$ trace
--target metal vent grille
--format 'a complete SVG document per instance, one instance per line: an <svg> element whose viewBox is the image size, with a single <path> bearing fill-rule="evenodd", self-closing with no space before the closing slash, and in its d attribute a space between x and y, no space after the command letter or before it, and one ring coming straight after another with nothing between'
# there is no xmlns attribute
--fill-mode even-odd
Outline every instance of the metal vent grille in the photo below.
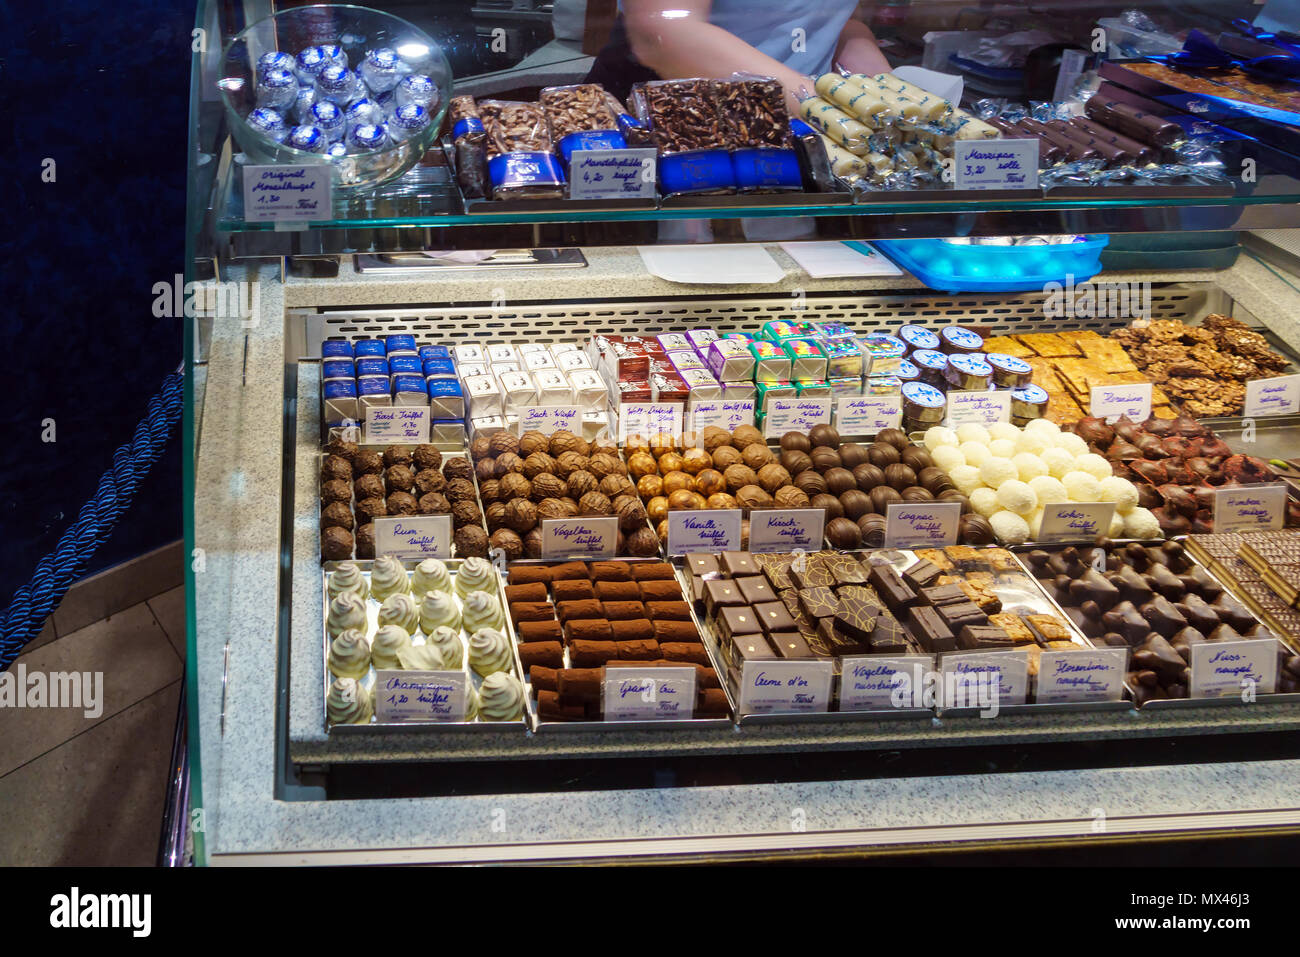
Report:
<svg viewBox="0 0 1300 957"><path fill-rule="evenodd" d="M1068 328L1104 331L1128 325L1129 317L1098 319L1048 319L1042 314L1046 295L1036 292L1010 295L914 295L809 297L798 304L790 297L642 301L610 304L511 304L500 307L430 307L321 310L291 310L291 315L305 318L305 350L298 355L318 356L321 341L327 338L357 339L403 332L442 342L475 340L542 341L585 339L594 334L658 334L706 326L721 332L752 331L771 319L842 321L861 333L885 332L908 323L936 326L959 324L977 329L986 336ZM1192 321L1220 307L1223 294L1213 286L1151 288L1151 317Z"/></svg>

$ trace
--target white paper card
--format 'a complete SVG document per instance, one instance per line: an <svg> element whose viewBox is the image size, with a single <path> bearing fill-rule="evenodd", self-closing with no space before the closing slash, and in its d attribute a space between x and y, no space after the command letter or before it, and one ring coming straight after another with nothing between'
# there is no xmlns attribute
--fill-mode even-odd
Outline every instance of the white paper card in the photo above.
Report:
<svg viewBox="0 0 1300 957"><path fill-rule="evenodd" d="M1093 541L1099 536L1107 535L1116 503L1065 503L1045 505L1043 512L1041 530L1037 540L1044 542L1076 542Z"/></svg>
<svg viewBox="0 0 1300 957"><path fill-rule="evenodd" d="M1300 410L1300 374L1266 379L1248 381L1246 385L1246 393L1243 416L1258 416L1292 414Z"/></svg>
<svg viewBox="0 0 1300 957"><path fill-rule="evenodd" d="M370 444L424 444L429 442L430 428L429 407L371 407L366 410L365 431L365 443Z"/></svg>
<svg viewBox="0 0 1300 957"><path fill-rule="evenodd" d="M797 548L806 551L818 551L823 547L825 511L821 509L787 509L783 510L752 510L750 516L750 552L787 552Z"/></svg>
<svg viewBox="0 0 1300 957"><path fill-rule="evenodd" d="M270 165L243 167L244 196L244 219L250 222L263 222L267 221L294 222L324 221L332 218L332 166L327 164L308 164L300 166Z"/></svg>
<svg viewBox="0 0 1300 957"><path fill-rule="evenodd" d="M1249 692L1254 695L1271 694L1276 690L1278 647L1277 639L1267 638L1230 642L1204 642L1191 645L1191 681L1189 696L1195 698L1242 696Z"/></svg>
<svg viewBox="0 0 1300 957"><path fill-rule="evenodd" d="M661 433L667 433L678 439L682 435L683 415L683 403L624 403L619 406L619 445L624 445L629 437L638 436L648 440Z"/></svg>
<svg viewBox="0 0 1300 957"><path fill-rule="evenodd" d="M696 551L715 553L741 550L742 511L738 509L714 510L669 511L667 519L668 523L667 547L669 556L681 555Z"/></svg>
<svg viewBox="0 0 1300 957"><path fill-rule="evenodd" d="M1118 701L1123 697L1129 649L1116 647L1053 651L1043 651L1040 656L1036 700L1038 704L1080 701Z"/></svg>
<svg viewBox="0 0 1300 957"><path fill-rule="evenodd" d="M1222 534L1232 532L1280 530L1285 524L1288 491L1286 484L1271 485L1257 485L1215 490L1213 520L1215 534Z"/></svg>
<svg viewBox="0 0 1300 957"><path fill-rule="evenodd" d="M826 712L829 707L833 676L833 662L826 660L750 660L744 662L740 682L739 711L744 714L787 713L807 713Z"/></svg>
<svg viewBox="0 0 1300 957"><path fill-rule="evenodd" d="M949 709L962 708L976 708L983 711L998 707L1025 703L1028 689L1028 650L952 653L942 656L940 666L942 685L942 707Z"/></svg>
<svg viewBox="0 0 1300 957"><path fill-rule="evenodd" d="M427 515L423 516L389 516L377 517L373 520L375 528L375 555L391 554L403 559L423 559L433 558L443 560L451 558L452 536L452 515Z"/></svg>
<svg viewBox="0 0 1300 957"><path fill-rule="evenodd" d="M770 284L780 282L784 277L785 271L760 243L720 244L706 244L638 246L637 250L648 271L653 275L671 282L690 284ZM690 227L683 227L683 233L690 231Z"/></svg>
<svg viewBox="0 0 1300 957"><path fill-rule="evenodd" d="M865 242L808 241L804 242L781 242L781 248L812 278L828 278L870 276L888 276L901 275L901 269Z"/></svg>
<svg viewBox="0 0 1300 957"><path fill-rule="evenodd" d="M605 670L603 689L603 720L643 720L688 719L693 716L696 697L696 670L692 667L655 669L619 668Z"/></svg>
<svg viewBox="0 0 1300 957"><path fill-rule="evenodd" d="M959 140L954 145L956 190L977 190L1038 189L1038 141L1027 139L999 139L995 140Z"/></svg>
<svg viewBox="0 0 1300 957"><path fill-rule="evenodd" d="M962 505L958 502L928 502L924 503L892 503L887 506L887 522L884 543L885 547L905 548L920 547L945 547L957 544L958 528Z"/></svg>
<svg viewBox="0 0 1300 957"><path fill-rule="evenodd" d="M1090 415L1105 419L1108 423L1112 423L1122 416L1127 416L1130 420L1140 423L1150 417L1152 406L1152 385L1149 383L1092 386L1090 401Z"/></svg>
<svg viewBox="0 0 1300 957"><path fill-rule="evenodd" d="M535 406L520 410L518 424L519 435L531 431L537 431L549 436L557 431L566 430L578 435L582 435L582 410L576 406Z"/></svg>
<svg viewBox="0 0 1300 957"><path fill-rule="evenodd" d="M986 426L1002 422L1009 422L1011 395L1009 391L982 390L982 391L950 392L946 394L948 400L946 426L954 428L962 424L973 423Z"/></svg>
<svg viewBox="0 0 1300 957"><path fill-rule="evenodd" d="M830 396L819 398L772 398L768 404L768 410L764 425L764 436L769 437L779 437L788 431L808 432L815 426L821 424L830 424L833 400Z"/></svg>
<svg viewBox="0 0 1300 957"><path fill-rule="evenodd" d="M542 558L548 560L608 560L616 557L617 548L618 518L611 517L587 517L567 519L547 519L542 522Z"/></svg>
<svg viewBox="0 0 1300 957"><path fill-rule="evenodd" d="M654 198L656 194L656 150L651 147L607 150L573 150L570 157L569 182L569 196L573 199L619 199Z"/></svg>
<svg viewBox="0 0 1300 957"><path fill-rule="evenodd" d="M842 658L838 711L878 710L912 706L913 699L909 689L919 682L919 674L933 669L933 659L927 656L873 656Z"/></svg>
<svg viewBox="0 0 1300 957"><path fill-rule="evenodd" d="M743 425L754 425L755 400L718 400L697 400L691 406L688 413L688 432L697 433L710 426L721 428L730 432Z"/></svg>
<svg viewBox="0 0 1300 957"><path fill-rule="evenodd" d="M885 429L898 428L901 423L901 394L842 397L837 400L835 427L842 436L874 436Z"/></svg>
<svg viewBox="0 0 1300 957"><path fill-rule="evenodd" d="M377 670L374 691L374 708L378 722L456 722L465 720L467 673L460 671L429 671Z"/></svg>

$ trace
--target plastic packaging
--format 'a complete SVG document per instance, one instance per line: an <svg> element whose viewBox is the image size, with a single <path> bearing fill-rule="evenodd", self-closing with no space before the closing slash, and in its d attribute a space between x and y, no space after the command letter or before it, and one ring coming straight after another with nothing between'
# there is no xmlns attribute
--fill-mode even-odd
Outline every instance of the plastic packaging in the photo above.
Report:
<svg viewBox="0 0 1300 957"><path fill-rule="evenodd" d="M625 112L616 99L596 83L544 88L540 94L540 102L550 129L550 134L567 165L573 150L621 149L627 147L627 140L619 126L619 115Z"/></svg>
<svg viewBox="0 0 1300 957"><path fill-rule="evenodd" d="M723 134L714 88L717 80L698 78L694 79L648 81L633 86L630 102L637 118L648 128L654 144L659 150L659 174L664 195L683 193L728 193L735 189L734 171Z"/></svg>
<svg viewBox="0 0 1300 957"><path fill-rule="evenodd" d="M562 197L565 175L552 151L552 142L545 115L540 104L493 100L488 100L478 104L487 136L488 169L494 196Z"/></svg>
<svg viewBox="0 0 1300 957"><path fill-rule="evenodd" d="M489 186L486 158L486 131L475 100L470 96L459 96L451 99L448 108L447 123L451 133L455 154L458 185L466 198L487 198Z"/></svg>

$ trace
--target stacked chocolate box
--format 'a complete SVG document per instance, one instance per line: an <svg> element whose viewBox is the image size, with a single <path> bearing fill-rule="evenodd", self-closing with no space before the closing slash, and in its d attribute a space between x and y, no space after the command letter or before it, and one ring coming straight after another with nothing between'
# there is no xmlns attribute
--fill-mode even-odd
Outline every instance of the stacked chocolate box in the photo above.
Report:
<svg viewBox="0 0 1300 957"><path fill-rule="evenodd" d="M510 569L506 591L509 615L519 641L519 654L543 721L600 720L604 668L637 667L696 667L698 696L694 717L726 717L729 708L672 566L664 562L574 562L516 565Z"/></svg>
<svg viewBox="0 0 1300 957"><path fill-rule="evenodd" d="M437 443L457 443L464 438L465 401L455 362L446 346L417 343L415 335L397 334L385 337L358 340L330 339L322 342L322 419L327 426L337 426L365 421L367 409L374 407L429 407L431 441Z"/></svg>

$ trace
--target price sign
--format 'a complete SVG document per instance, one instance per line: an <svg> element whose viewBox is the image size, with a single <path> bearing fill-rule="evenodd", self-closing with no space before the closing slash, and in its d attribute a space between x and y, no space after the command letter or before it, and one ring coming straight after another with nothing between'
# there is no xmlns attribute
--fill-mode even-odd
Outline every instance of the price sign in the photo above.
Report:
<svg viewBox="0 0 1300 957"><path fill-rule="evenodd" d="M1265 531L1282 529L1285 524L1288 491L1285 484L1247 486L1215 490L1213 521L1216 534L1245 531Z"/></svg>
<svg viewBox="0 0 1300 957"><path fill-rule="evenodd" d="M838 399L835 420L836 429L842 436L849 435L873 436L886 429L898 428L901 422L901 394L843 397Z"/></svg>
<svg viewBox="0 0 1300 957"><path fill-rule="evenodd" d="M575 150L570 154L569 193L571 199L623 199L656 198L656 150L652 148Z"/></svg>
<svg viewBox="0 0 1300 957"><path fill-rule="evenodd" d="M954 145L956 188L960 190L995 190L1018 189L1034 190L1038 188L1038 141L1027 139L999 139L995 140L959 140Z"/></svg>
<svg viewBox="0 0 1300 957"><path fill-rule="evenodd" d="M933 669L933 658L921 656L907 656L895 657L873 656L842 658L839 694L839 711L875 710L915 706L911 689L921 687L923 673Z"/></svg>
<svg viewBox="0 0 1300 957"><path fill-rule="evenodd" d="M740 550L741 542L742 511L738 509L714 510L669 511L667 519L668 523L667 547L669 556L681 555L696 551L715 553Z"/></svg>
<svg viewBox="0 0 1300 957"><path fill-rule="evenodd" d="M948 401L946 425L953 428L963 424L972 423L986 426L1010 420L1011 393L1006 391L987 391L949 392L947 395Z"/></svg>
<svg viewBox="0 0 1300 957"><path fill-rule="evenodd" d="M758 553L769 552L789 552L796 548L811 551L820 550L823 544L825 515L824 509L790 509L784 510L752 510L750 517L750 551Z"/></svg>
<svg viewBox="0 0 1300 957"><path fill-rule="evenodd" d="M764 433L766 437L778 437L789 431L807 432L817 425L830 423L832 406L832 397L806 399L796 398L775 398L770 401L764 425Z"/></svg>
<svg viewBox="0 0 1300 957"><path fill-rule="evenodd" d="M538 406L522 409L519 414L518 429L520 434L530 431L537 431L549 436L558 431L566 430L578 435L582 435L582 410L576 406Z"/></svg>
<svg viewBox="0 0 1300 957"><path fill-rule="evenodd" d="M1028 688L1028 650L1011 651L952 653L942 656L940 666L943 689L943 707L948 709L975 708L994 717L1001 706L1026 703Z"/></svg>
<svg viewBox="0 0 1300 957"><path fill-rule="evenodd" d="M1290 414L1300 411L1300 375L1290 375L1247 382L1243 416L1257 416Z"/></svg>
<svg viewBox="0 0 1300 957"><path fill-rule="evenodd" d="M1052 651L1043 651L1040 656L1036 701L1040 703L1054 703L1076 701L1117 701L1123 697L1125 677L1129 653L1129 648L1103 647L1105 648Z"/></svg>
<svg viewBox="0 0 1300 957"><path fill-rule="evenodd" d="M466 673L461 671L430 671L378 670L374 693L374 708L379 722L455 722L464 720L466 709Z"/></svg>
<svg viewBox="0 0 1300 957"><path fill-rule="evenodd" d="M689 410L687 431L697 433L710 426L720 428L730 432L743 425L754 425L755 402L753 399L741 400L720 400L702 400L694 402Z"/></svg>
<svg viewBox="0 0 1300 957"><path fill-rule="evenodd" d="M329 219L332 215L332 167L327 164L310 164L299 166L270 165L268 166L243 166L244 202L244 219L251 222L281 221L286 222L305 222Z"/></svg>
<svg viewBox="0 0 1300 957"><path fill-rule="evenodd" d="M1091 388L1090 411L1092 416L1103 418L1110 424L1124 416L1135 422L1141 422L1150 417L1152 405L1152 385L1148 383L1095 386Z"/></svg>
<svg viewBox="0 0 1300 957"><path fill-rule="evenodd" d="M946 547L956 544L962 504L958 502L933 503L892 503L887 506L887 522L884 542L886 547L902 548L925 547Z"/></svg>
<svg viewBox="0 0 1300 957"><path fill-rule="evenodd" d="M371 407L366 409L365 435L367 444L424 444L429 442L430 430L429 407L390 406L386 407Z"/></svg>
<svg viewBox="0 0 1300 957"><path fill-rule="evenodd" d="M1191 645L1191 680L1189 692L1191 697L1230 697L1273 693L1276 689L1278 646L1276 639L1268 638L1239 641L1205 642Z"/></svg>
<svg viewBox="0 0 1300 957"><path fill-rule="evenodd" d="M629 437L638 436L648 440L661 433L667 433L678 439L682 436L683 414L683 403L625 403L619 406L619 445L625 445Z"/></svg>
<svg viewBox="0 0 1300 957"><path fill-rule="evenodd" d="M452 530L452 515L427 515L423 516L391 516L377 517L373 520L375 528L375 555L391 554L403 559L415 559L422 560L431 558L445 560L451 558Z"/></svg>
<svg viewBox="0 0 1300 957"><path fill-rule="evenodd" d="M1107 534L1115 509L1115 503L1068 503L1046 505L1043 513L1039 540L1045 542L1075 542L1092 541Z"/></svg>
<svg viewBox="0 0 1300 957"><path fill-rule="evenodd" d="M693 716L696 694L696 670L692 667L658 669L616 668L605 668L602 691L604 720L645 720L688 719Z"/></svg>
<svg viewBox="0 0 1300 957"><path fill-rule="evenodd" d="M829 708L833 676L833 662L826 660L767 660L759 661L749 660L744 663L740 680L739 711L744 714L826 712Z"/></svg>
<svg viewBox="0 0 1300 957"><path fill-rule="evenodd" d="M585 517L569 519L550 519L542 521L542 558L549 560L581 559L586 560L608 560L616 557L617 549L618 521L617 517Z"/></svg>

